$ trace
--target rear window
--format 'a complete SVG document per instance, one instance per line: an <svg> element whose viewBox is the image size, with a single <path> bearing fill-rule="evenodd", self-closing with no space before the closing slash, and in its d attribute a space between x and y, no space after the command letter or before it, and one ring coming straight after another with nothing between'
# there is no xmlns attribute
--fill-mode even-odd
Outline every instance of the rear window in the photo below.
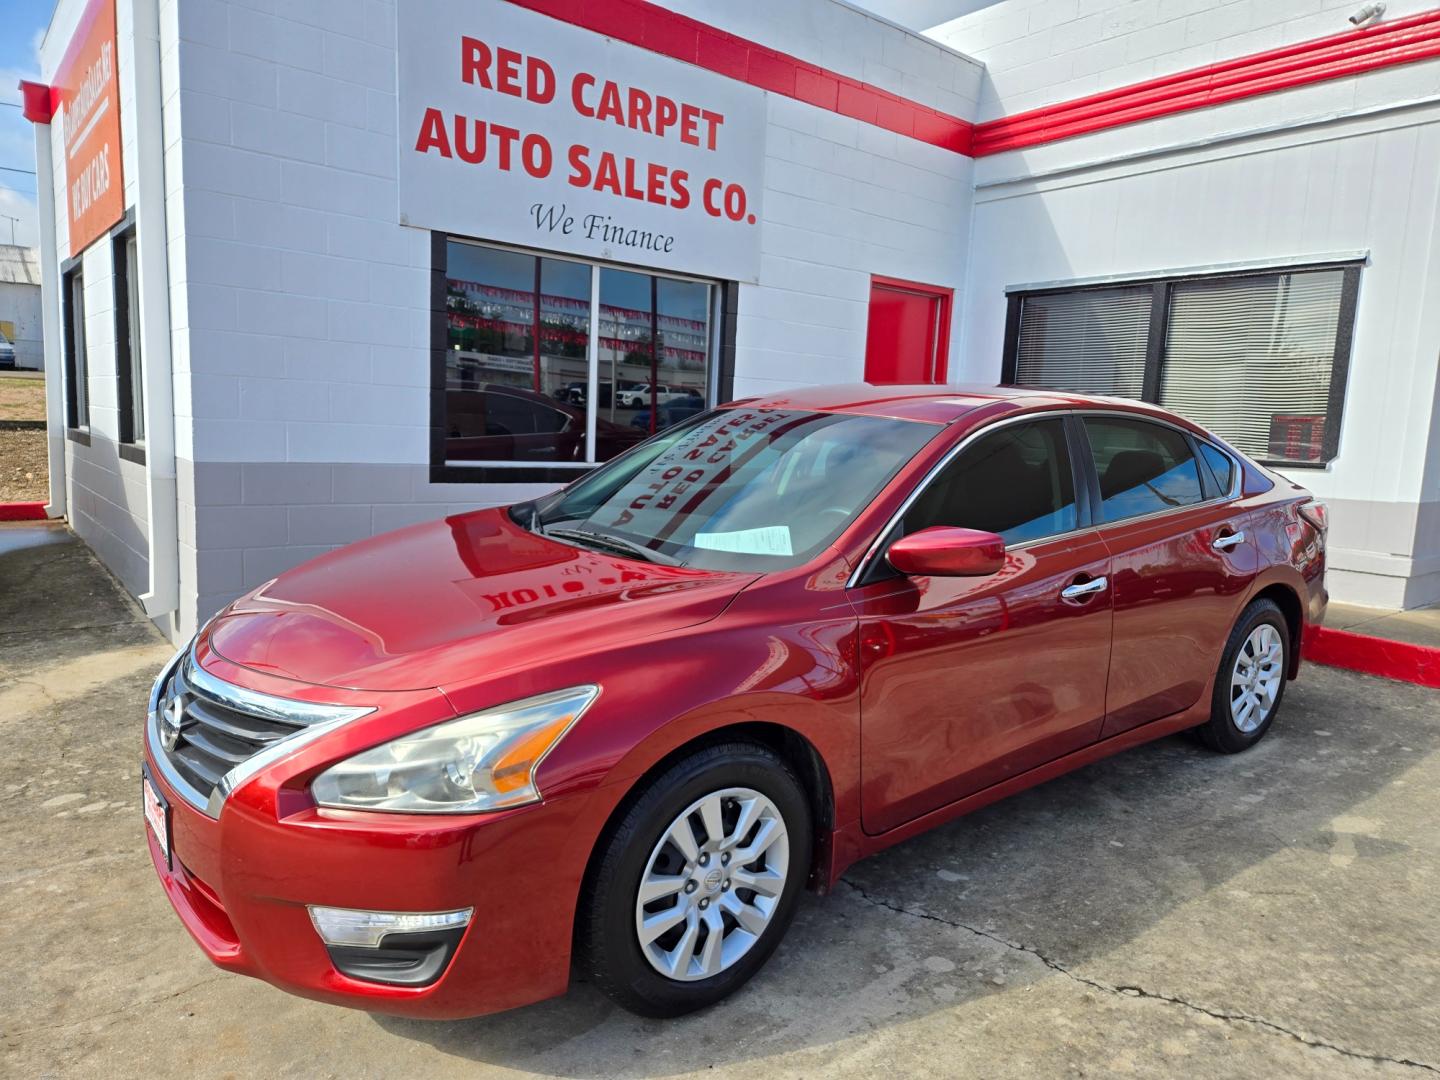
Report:
<svg viewBox="0 0 1440 1080"><path fill-rule="evenodd" d="M1235 464L1231 457L1211 444L1202 441L1199 443L1201 455L1210 469L1222 494L1228 494L1231 490L1234 478Z"/></svg>

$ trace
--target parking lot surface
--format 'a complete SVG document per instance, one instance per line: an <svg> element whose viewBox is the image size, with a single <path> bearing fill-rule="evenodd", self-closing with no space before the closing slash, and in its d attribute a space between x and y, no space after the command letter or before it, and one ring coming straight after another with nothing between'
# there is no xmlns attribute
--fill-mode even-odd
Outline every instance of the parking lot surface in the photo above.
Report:
<svg viewBox="0 0 1440 1080"><path fill-rule="evenodd" d="M638 1020L585 986L529 1009L462 1022L428 1023L369 1015L292 998L259 982L214 970L189 939L153 880L139 809L140 724L151 676L172 651L82 546L60 527L0 527L0 955L0 1074L9 1076L284 1077L680 1076L1359 1076L1435 1074L1440 1062L1440 692L1309 666L1291 687L1273 733L1250 754L1218 756L1183 738L1165 739L1037 788L856 865L833 896L809 899L769 968L735 998L708 1012L672 1022Z"/></svg>

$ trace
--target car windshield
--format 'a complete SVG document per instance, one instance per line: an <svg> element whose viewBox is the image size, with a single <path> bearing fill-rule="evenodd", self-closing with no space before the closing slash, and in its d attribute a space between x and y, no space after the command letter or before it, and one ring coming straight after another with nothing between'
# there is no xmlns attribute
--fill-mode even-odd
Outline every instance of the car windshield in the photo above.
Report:
<svg viewBox="0 0 1440 1080"><path fill-rule="evenodd" d="M706 413L663 433L552 496L513 508L512 515L523 525L565 541L624 553L633 557L706 569L763 572L802 564L835 539L903 465L942 428L927 423L809 411L742 407Z"/></svg>

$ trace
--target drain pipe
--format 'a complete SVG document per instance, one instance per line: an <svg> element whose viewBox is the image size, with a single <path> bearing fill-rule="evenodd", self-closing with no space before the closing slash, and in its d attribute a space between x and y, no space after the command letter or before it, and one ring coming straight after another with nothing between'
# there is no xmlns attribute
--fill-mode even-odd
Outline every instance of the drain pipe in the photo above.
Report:
<svg viewBox="0 0 1440 1080"><path fill-rule="evenodd" d="M49 482L49 501L44 510L48 518L63 518L67 510L67 481L65 463L64 363L60 320L61 304L56 228L55 184L51 139L55 97L48 85L23 80L20 84L24 115L34 126L41 265L43 358L46 404L46 423Z"/></svg>
<svg viewBox="0 0 1440 1080"><path fill-rule="evenodd" d="M170 283L167 246L166 201L160 35L158 0L135 0L133 6L134 92L136 155L136 230L139 271L139 322L144 389L147 495L149 530L149 590L138 598L152 621L170 616L170 636L179 631L179 556L174 401L171 344Z"/></svg>

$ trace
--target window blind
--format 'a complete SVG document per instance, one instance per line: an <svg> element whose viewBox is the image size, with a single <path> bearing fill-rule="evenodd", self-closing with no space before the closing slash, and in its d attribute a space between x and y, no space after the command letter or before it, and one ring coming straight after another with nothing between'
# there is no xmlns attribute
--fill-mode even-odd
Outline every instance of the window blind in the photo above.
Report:
<svg viewBox="0 0 1440 1080"><path fill-rule="evenodd" d="M1265 459L1304 462L1321 461L1341 306L1344 270L1331 270L1181 282L1172 288L1161 376L1160 404L1215 432L1246 453Z"/></svg>
<svg viewBox="0 0 1440 1080"><path fill-rule="evenodd" d="M1027 296L1023 299L1015 373L1016 384L1076 392L1140 398L1143 392L1152 297L1151 286L1077 290L1073 292Z"/></svg>

